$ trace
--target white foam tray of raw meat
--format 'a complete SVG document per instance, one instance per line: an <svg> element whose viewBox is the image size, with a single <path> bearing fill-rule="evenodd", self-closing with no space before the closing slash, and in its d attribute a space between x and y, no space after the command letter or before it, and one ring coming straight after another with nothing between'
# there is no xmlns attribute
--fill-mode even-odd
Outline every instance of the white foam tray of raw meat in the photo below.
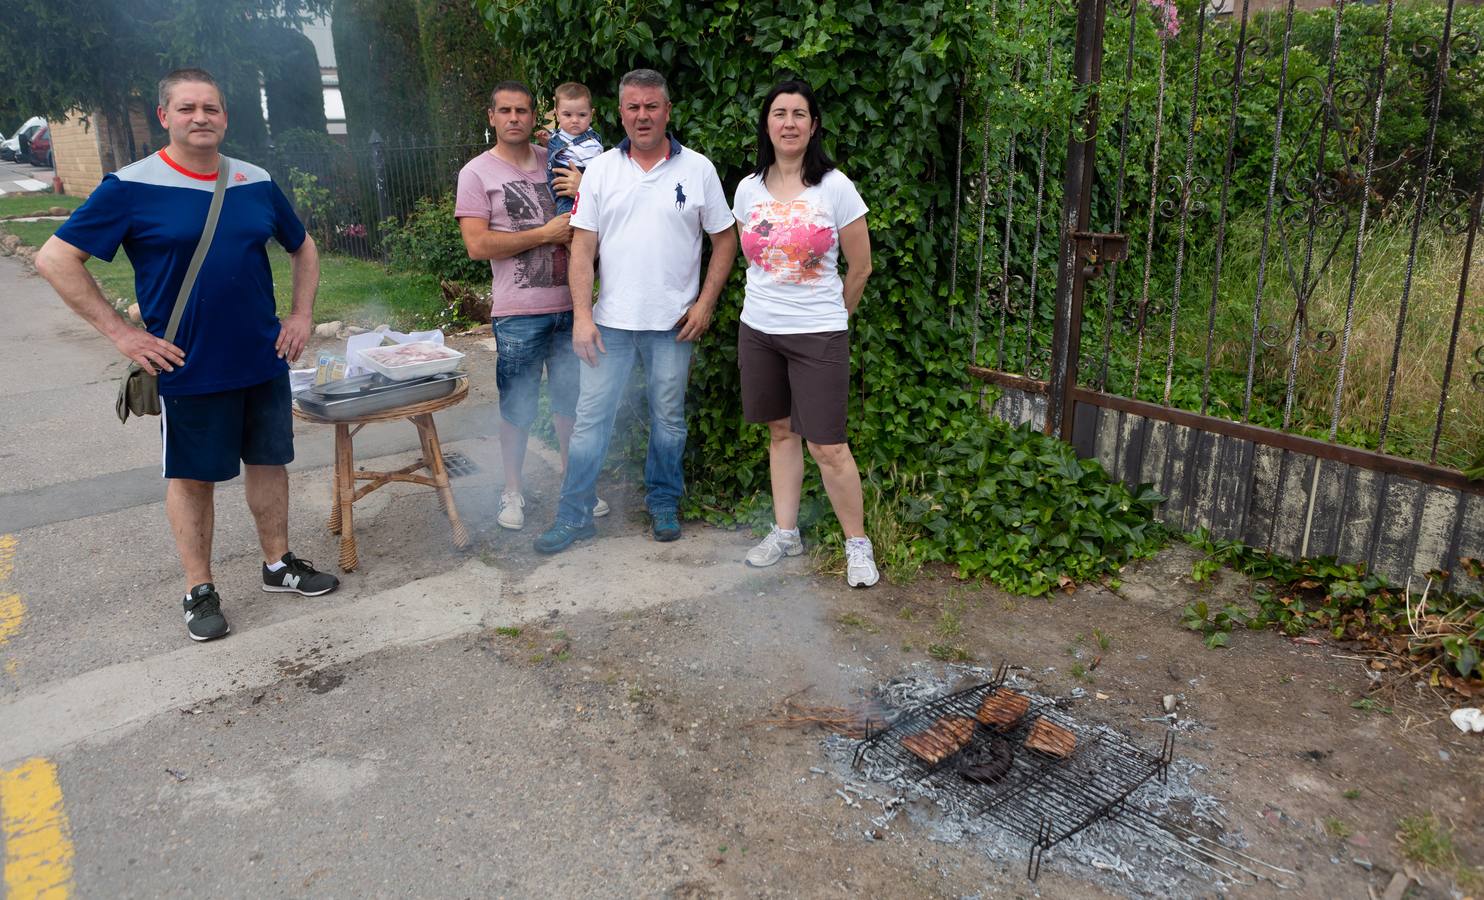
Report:
<svg viewBox="0 0 1484 900"><path fill-rule="evenodd" d="M429 341L418 341L398 345L377 347L360 351L360 357L362 365L393 380L402 381L457 370L464 358L464 354L451 348Z"/></svg>

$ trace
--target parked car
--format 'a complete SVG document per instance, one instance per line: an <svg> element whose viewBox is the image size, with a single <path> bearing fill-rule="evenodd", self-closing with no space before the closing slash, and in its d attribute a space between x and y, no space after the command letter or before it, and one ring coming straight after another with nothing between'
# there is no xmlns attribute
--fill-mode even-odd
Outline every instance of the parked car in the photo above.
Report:
<svg viewBox="0 0 1484 900"><path fill-rule="evenodd" d="M53 157L49 126L43 126L30 140L28 161L33 165L53 168Z"/></svg>
<svg viewBox="0 0 1484 900"><path fill-rule="evenodd" d="M40 117L31 117L24 122L10 137L0 144L0 159L7 161L23 161L21 145L23 140L28 143L31 138L42 128L46 126L46 120Z"/></svg>

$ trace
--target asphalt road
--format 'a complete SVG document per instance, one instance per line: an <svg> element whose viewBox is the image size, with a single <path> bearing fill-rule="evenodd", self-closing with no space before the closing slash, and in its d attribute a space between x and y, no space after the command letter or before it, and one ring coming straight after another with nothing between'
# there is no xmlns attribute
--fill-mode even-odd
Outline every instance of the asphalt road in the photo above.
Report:
<svg viewBox="0 0 1484 900"><path fill-rule="evenodd" d="M446 448L463 453L478 470L455 481L455 497L475 544L458 552L431 492L406 484L375 492L355 507L361 564L336 593L314 600L259 592L259 556L238 481L218 490L215 567L233 634L208 645L187 641L180 614L180 573L163 511L155 422L117 423L111 407L122 360L13 259L0 262L0 629L0 839L10 897L31 897L52 886L78 896L956 896L1019 880L964 849L903 840L862 849L862 812L841 806L815 739L751 727L782 696L811 683L837 696L869 686L868 646L841 645L833 609L853 596L838 579L812 575L805 557L760 574L739 563L752 537L694 525L673 545L651 542L632 485L604 483L613 511L595 540L556 557L535 557L529 542L553 514L557 459L532 445L527 532L495 527L499 474L492 352L470 337L471 399L438 417ZM338 546L326 528L332 454L328 429L296 422L298 459L291 468L291 540L296 553L332 569ZM357 462L380 468L407 464L417 439L410 425L374 425L358 438ZM1040 883L1042 893L1089 896L1051 876Z"/></svg>
<svg viewBox="0 0 1484 900"><path fill-rule="evenodd" d="M21 163L0 161L0 194L11 193L42 191L50 188L53 175L52 169Z"/></svg>

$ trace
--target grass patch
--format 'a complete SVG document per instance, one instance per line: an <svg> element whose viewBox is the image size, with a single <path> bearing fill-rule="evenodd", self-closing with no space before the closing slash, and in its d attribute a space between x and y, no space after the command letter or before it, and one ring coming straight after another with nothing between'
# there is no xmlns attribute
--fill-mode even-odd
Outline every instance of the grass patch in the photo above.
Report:
<svg viewBox="0 0 1484 900"><path fill-rule="evenodd" d="M1454 845L1452 829L1434 813L1423 815L1404 817L1399 820L1397 838L1401 846L1401 852L1408 860L1445 872L1467 893L1484 889L1484 868L1463 864Z"/></svg>
<svg viewBox="0 0 1484 900"><path fill-rule="evenodd" d="M315 322L337 320L372 327L385 323L402 330L438 327L447 324L445 304L435 275L389 272L380 264L343 256L322 254L320 282L314 313ZM92 258L87 265L109 299L124 298L126 305L135 302L134 271L125 253L120 251L111 263ZM292 283L289 255L275 243L269 242L268 256L273 275L278 315L287 315L291 307ZM0 227L16 235L27 245L39 247L58 229L60 222L0 222Z"/></svg>
<svg viewBox="0 0 1484 900"><path fill-rule="evenodd" d="M501 626L494 629L497 635L508 637L518 637L521 633L521 628L513 626Z"/></svg>
<svg viewBox="0 0 1484 900"><path fill-rule="evenodd" d="M75 209L83 203L82 198L50 193L28 193L0 196L0 217L17 216L50 215L49 210L54 207L60 207L70 210Z"/></svg>
<svg viewBox="0 0 1484 900"><path fill-rule="evenodd" d="M1356 788L1350 788L1343 791L1342 796L1348 800L1355 800L1360 798L1362 794L1361 790Z"/></svg>
<svg viewBox="0 0 1484 900"><path fill-rule="evenodd" d="M1099 628L1094 628L1092 632L1094 638L1100 651L1105 652L1109 651L1112 644L1112 640L1111 636L1103 632Z"/></svg>
<svg viewBox="0 0 1484 900"><path fill-rule="evenodd" d="M1365 711L1389 715L1393 713L1393 708L1383 704L1372 698L1363 698L1354 701L1350 704L1352 708L1360 709Z"/></svg>
<svg viewBox="0 0 1484 900"><path fill-rule="evenodd" d="M837 621L842 626L846 628L859 630L869 634L873 634L878 633L880 629L876 626L868 619L856 613L847 613L839 617Z"/></svg>
<svg viewBox="0 0 1484 900"><path fill-rule="evenodd" d="M1345 821L1336 817L1326 817L1323 821L1323 826L1326 833L1333 838L1343 839L1351 836L1354 832L1353 828Z"/></svg>
<svg viewBox="0 0 1484 900"><path fill-rule="evenodd" d="M953 604L954 608L942 608L936 627L937 634L944 638L954 638L962 635L963 631L960 604Z"/></svg>
<svg viewBox="0 0 1484 900"><path fill-rule="evenodd" d="M967 662L973 660L973 656L962 646L937 643L928 646L928 655L935 659L947 662Z"/></svg>
<svg viewBox="0 0 1484 900"><path fill-rule="evenodd" d="M1451 829L1444 825L1435 812L1424 815L1404 817L1398 821L1398 837L1403 855L1409 860L1431 867L1451 871L1459 865Z"/></svg>

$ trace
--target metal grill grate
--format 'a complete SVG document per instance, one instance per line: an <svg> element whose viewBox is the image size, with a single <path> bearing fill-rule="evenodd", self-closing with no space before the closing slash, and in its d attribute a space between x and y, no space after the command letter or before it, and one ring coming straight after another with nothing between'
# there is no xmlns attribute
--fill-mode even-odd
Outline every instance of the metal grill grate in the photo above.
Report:
<svg viewBox="0 0 1484 900"><path fill-rule="evenodd" d="M878 780L919 782L934 789L970 815L979 815L1029 842L1028 878L1038 875L1042 852L1104 818L1118 814L1130 793L1154 776L1163 781L1173 756L1174 735L1168 731L1159 754L1149 753L1112 729L1082 725L1061 713L1051 701L1032 698L1028 711L1003 732L978 722L968 746L931 765L903 745L902 740L922 732L947 716L974 719L985 696L1005 685L1008 666L1002 665L992 681L971 687L904 711L888 728L869 734L856 750L853 765ZM1025 740L1035 722L1042 719L1073 733L1076 747L1065 759L1025 748Z"/></svg>

